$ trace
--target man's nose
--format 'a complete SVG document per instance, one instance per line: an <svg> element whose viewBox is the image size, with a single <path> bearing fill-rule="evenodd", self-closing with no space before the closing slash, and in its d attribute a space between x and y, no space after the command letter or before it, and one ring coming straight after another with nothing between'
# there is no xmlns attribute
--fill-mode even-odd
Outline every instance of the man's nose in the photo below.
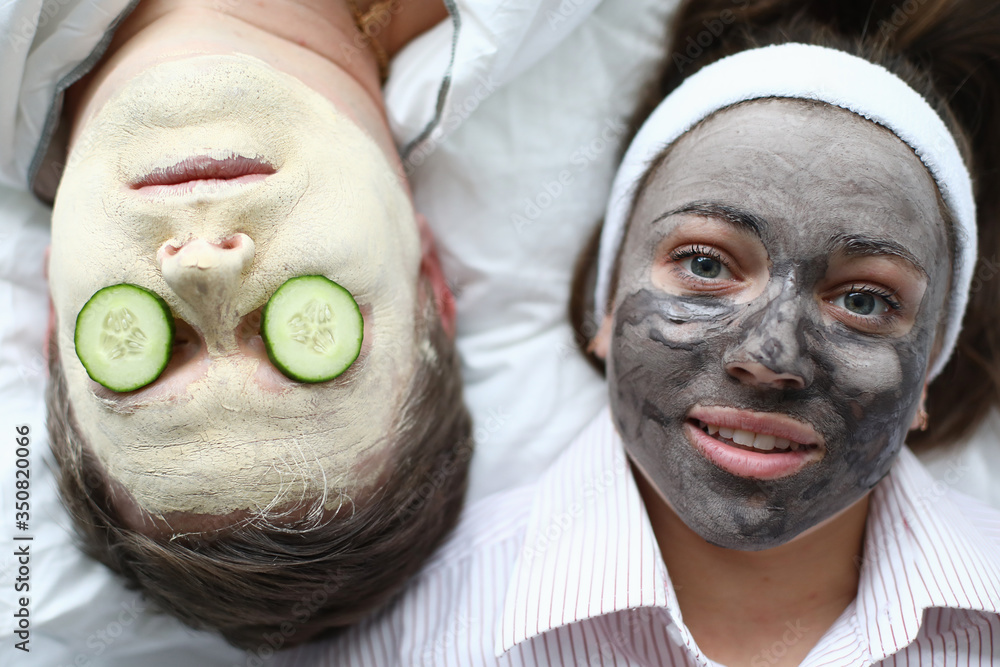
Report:
<svg viewBox="0 0 1000 667"><path fill-rule="evenodd" d="M777 297L766 305L759 319L755 317L739 340L725 352L723 362L726 372L745 385L786 390L803 389L811 385L814 373L814 364L800 344L801 326L804 318L796 299Z"/></svg>
<svg viewBox="0 0 1000 667"><path fill-rule="evenodd" d="M172 239L162 245L156 255L163 278L180 299L190 308L196 321L192 322L207 335L212 329L218 333L235 330L238 318L236 300L243 278L243 273L252 263L255 251L254 241L246 234L238 233L226 238L212 241L197 237L180 243Z"/></svg>

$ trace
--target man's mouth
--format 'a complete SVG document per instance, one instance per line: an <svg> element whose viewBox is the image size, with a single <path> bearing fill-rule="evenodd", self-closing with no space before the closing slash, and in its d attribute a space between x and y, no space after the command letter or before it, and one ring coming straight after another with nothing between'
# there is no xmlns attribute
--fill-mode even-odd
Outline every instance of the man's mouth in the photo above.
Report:
<svg viewBox="0 0 1000 667"><path fill-rule="evenodd" d="M233 154L222 160L203 155L192 156L167 167L157 168L129 184L132 189L152 193L186 194L193 191L196 186L201 188L254 182L262 180L276 171L274 167L260 159Z"/></svg>

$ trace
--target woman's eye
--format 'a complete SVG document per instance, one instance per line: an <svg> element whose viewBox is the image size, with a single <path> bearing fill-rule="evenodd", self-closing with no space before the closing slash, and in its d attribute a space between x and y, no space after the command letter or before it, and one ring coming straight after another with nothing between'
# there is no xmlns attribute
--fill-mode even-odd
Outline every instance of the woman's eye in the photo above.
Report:
<svg viewBox="0 0 1000 667"><path fill-rule="evenodd" d="M724 265L720 260L709 256L699 255L690 258L688 262L688 270L693 274L701 278L708 279L728 279L732 278L732 274Z"/></svg>
<svg viewBox="0 0 1000 667"><path fill-rule="evenodd" d="M662 264L669 272L663 276L664 285L685 291L692 294L709 295L727 294L746 285L745 278L738 263L728 254L708 244L693 244L676 247L670 251L664 259Z"/></svg>
<svg viewBox="0 0 1000 667"><path fill-rule="evenodd" d="M890 306L883 297L868 292L858 291L849 291L832 300L832 303L856 315L863 316L879 316L884 314L890 310Z"/></svg>

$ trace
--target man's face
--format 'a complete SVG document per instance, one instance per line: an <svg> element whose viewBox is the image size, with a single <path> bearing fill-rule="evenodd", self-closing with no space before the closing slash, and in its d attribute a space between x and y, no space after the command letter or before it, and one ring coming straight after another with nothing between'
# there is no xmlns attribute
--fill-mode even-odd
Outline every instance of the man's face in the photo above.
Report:
<svg viewBox="0 0 1000 667"><path fill-rule="evenodd" d="M415 319L421 248L411 203L397 176L376 143L334 105L298 81L249 56L199 56L158 64L130 80L91 120L77 138L54 204L50 277L59 345L76 419L105 468L148 512L212 514L277 507L328 492L327 508L345 502L340 493L372 482L384 468L386 443L394 428L416 356ZM324 274L352 293L364 318L364 343L359 358L345 374L311 386L286 379L269 361L258 334L259 312L276 289L293 276ZM74 326L79 310L98 289L131 282L164 297L178 323L177 342L167 369L156 382L135 392L116 395L90 380L74 351ZM190 160L201 165L220 161L248 172L243 178L192 181L175 186L149 185L148 177Z"/></svg>
<svg viewBox="0 0 1000 667"><path fill-rule="evenodd" d="M637 202L624 246L613 308L608 372L612 409L630 456L680 518L709 543L754 551L780 545L858 501L888 472L918 408L951 276L945 228L933 180L910 148L883 128L841 109L787 100L766 100L725 110L678 140Z"/></svg>

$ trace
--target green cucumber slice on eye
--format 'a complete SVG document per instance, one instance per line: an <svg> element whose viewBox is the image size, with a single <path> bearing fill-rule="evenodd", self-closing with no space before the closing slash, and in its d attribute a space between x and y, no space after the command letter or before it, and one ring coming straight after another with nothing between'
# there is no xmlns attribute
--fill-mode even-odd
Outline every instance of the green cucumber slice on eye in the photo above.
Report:
<svg viewBox="0 0 1000 667"><path fill-rule="evenodd" d="M283 374L297 381L313 383L331 380L347 370L359 356L363 338L363 320L359 307L350 292L335 282L323 276L314 275L297 277L288 280L274 292L264 308L261 321L261 336L270 359Z"/></svg>
<svg viewBox="0 0 1000 667"><path fill-rule="evenodd" d="M174 321L168 305L161 297L146 289L132 284L119 284L103 288L94 294L82 308L76 320L75 347L77 355L90 377L104 387L117 392L128 392L142 387L157 379L169 362L175 331Z"/></svg>

